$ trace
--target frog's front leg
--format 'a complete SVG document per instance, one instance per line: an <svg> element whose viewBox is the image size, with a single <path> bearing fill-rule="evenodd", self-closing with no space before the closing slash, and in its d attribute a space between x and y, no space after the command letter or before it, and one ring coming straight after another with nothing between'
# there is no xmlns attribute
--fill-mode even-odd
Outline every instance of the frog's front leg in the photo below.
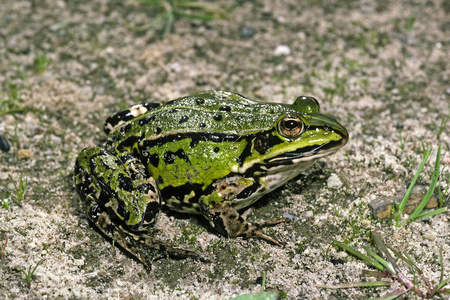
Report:
<svg viewBox="0 0 450 300"><path fill-rule="evenodd" d="M145 168L138 159L127 153L115 155L109 151L96 147L84 149L77 158L75 166L75 178L77 190L86 207L88 217L102 233L110 238L148 267L156 255L167 254L181 256L198 256L195 252L175 248L164 242L155 240L149 232L149 226L154 224L160 211L160 197L153 178L147 175Z"/></svg>
<svg viewBox="0 0 450 300"><path fill-rule="evenodd" d="M267 222L257 223L254 224L246 221L231 205L231 201L225 201L223 202L210 204L208 208L203 213L213 227L225 236L233 238L237 237L252 238L260 238L279 246L283 246L280 242L258 230L260 227L269 226L281 223L286 222L287 218L280 218L275 220L271 220Z"/></svg>
<svg viewBox="0 0 450 300"><path fill-rule="evenodd" d="M232 205L232 200L237 194L250 185L253 184L252 180L240 177L236 177L236 179L227 178L222 182L216 183L217 187L216 191L209 195L204 197L200 201L203 215L207 218L213 228L220 232L224 236L233 238L237 237L252 238L259 238L280 246L284 246L280 242L258 230L258 229L266 226L270 226L289 221L287 218L280 218L257 223L251 223L246 221ZM247 182L242 185L243 181ZM223 188L225 184L227 187Z"/></svg>

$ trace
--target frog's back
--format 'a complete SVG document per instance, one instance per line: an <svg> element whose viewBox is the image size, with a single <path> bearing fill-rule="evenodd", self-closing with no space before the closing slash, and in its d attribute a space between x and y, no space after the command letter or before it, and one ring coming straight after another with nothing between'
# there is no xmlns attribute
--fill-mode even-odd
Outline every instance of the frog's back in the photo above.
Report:
<svg viewBox="0 0 450 300"><path fill-rule="evenodd" d="M133 117L112 128L110 135L110 139L114 144L123 143L130 145L132 140L156 140L163 137L174 136L185 133L192 133L197 135L214 133L220 139L219 135L232 136L241 136L259 132L270 129L283 112L295 111L284 104L262 103L251 100L235 93L220 91L208 91L176 99L150 109L136 106ZM138 110L142 110L142 114L138 114Z"/></svg>

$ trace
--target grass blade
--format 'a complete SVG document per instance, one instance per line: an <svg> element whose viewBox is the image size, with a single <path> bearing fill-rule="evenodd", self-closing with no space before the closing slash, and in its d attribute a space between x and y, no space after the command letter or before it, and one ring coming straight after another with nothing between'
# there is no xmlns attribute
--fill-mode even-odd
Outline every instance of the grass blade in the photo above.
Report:
<svg viewBox="0 0 450 300"><path fill-rule="evenodd" d="M445 206L444 208L440 208L432 211L421 214L415 218L415 220L419 220L425 218L433 216L443 212L447 211L447 208Z"/></svg>
<svg viewBox="0 0 450 300"><path fill-rule="evenodd" d="M381 238L376 232L377 231L372 231L372 235L374 239L375 245L379 251L385 255L390 263L397 272L399 269L396 263L396 262L392 256L384 243ZM396 274L395 272L392 273Z"/></svg>
<svg viewBox="0 0 450 300"><path fill-rule="evenodd" d="M374 258L382 265L393 274L396 274L393 268L390 263L378 255L370 249L365 247L363 248Z"/></svg>
<svg viewBox="0 0 450 300"><path fill-rule="evenodd" d="M432 149L430 149L426 154L421 163L414 177L409 186L407 191L400 204L397 211L398 214L397 217L396 227L398 227L401 214L405 207L415 185L422 170L432 151Z"/></svg>
<svg viewBox="0 0 450 300"><path fill-rule="evenodd" d="M353 255L363 260L370 265L381 271L384 271L384 269L383 265L382 265L375 260L365 255L357 250L353 249L348 246L333 239L332 238L332 242L336 245L347 251Z"/></svg>
<svg viewBox="0 0 450 300"><path fill-rule="evenodd" d="M380 277L391 277L392 275L388 272L383 272L371 270L363 269L362 271L361 269L361 274L365 276Z"/></svg>
<svg viewBox="0 0 450 300"><path fill-rule="evenodd" d="M441 145L439 145L438 148L437 155L436 153L435 167L430 185L430 186L424 198L420 204L415 210L408 218L412 221L416 220L416 218L422 211L425 207L431 197L434 190L436 186L437 181L439 177L439 169L441 153Z"/></svg>

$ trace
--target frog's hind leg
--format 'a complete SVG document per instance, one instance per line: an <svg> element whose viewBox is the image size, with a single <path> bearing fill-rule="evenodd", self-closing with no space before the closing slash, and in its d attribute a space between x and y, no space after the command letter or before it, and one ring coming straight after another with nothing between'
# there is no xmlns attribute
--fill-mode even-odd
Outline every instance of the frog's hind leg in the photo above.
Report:
<svg viewBox="0 0 450 300"><path fill-rule="evenodd" d="M81 198L85 203L87 208L94 212L88 212L90 217L95 214L97 206L107 213L113 221L124 224L134 230L144 230L146 227L155 223L160 210L160 201L154 180L152 177L146 175L144 166L135 158L129 154L125 154L116 156L107 150L96 147L83 149L76 160L75 169L75 178L77 190Z"/></svg>
<svg viewBox="0 0 450 300"><path fill-rule="evenodd" d="M258 223L249 223L234 209L229 201L225 201L220 203L212 202L209 206L203 205L203 215L209 220L211 225L222 234L231 238L238 237L263 239L279 246L283 246L280 242L258 230L260 228L290 221L286 218L280 218Z"/></svg>
<svg viewBox="0 0 450 300"><path fill-rule="evenodd" d="M149 231L149 226L155 223L160 210L160 200L153 177L146 175L144 166L135 158L129 154L115 155L104 149L95 147L84 149L77 158L75 166L75 178L77 190L86 207L88 217L100 231L142 262L145 266L150 267L152 261L161 255L188 256L200 256L193 252L174 248L164 242L155 240Z"/></svg>

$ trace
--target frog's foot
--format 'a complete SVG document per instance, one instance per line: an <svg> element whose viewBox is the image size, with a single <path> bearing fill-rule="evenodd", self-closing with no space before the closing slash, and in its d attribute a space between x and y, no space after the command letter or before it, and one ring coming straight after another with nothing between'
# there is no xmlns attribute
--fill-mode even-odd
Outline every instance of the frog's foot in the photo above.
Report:
<svg viewBox="0 0 450 300"><path fill-rule="evenodd" d="M115 234L115 240L118 244L132 255L145 266L150 270L153 261L166 257L179 258L191 258L195 259L206 260L204 256L197 252L190 250L174 247L172 244L156 239L147 232L133 232L121 226L117 230Z"/></svg>
<svg viewBox="0 0 450 300"><path fill-rule="evenodd" d="M148 230L144 232L134 231L119 224L117 224L109 218L106 212L102 210L99 206L94 204L90 209L93 212L91 220L99 231L111 240L123 250L143 264L147 269L151 269L152 262L164 257L185 258L192 258L206 260L202 255L194 251L177 248L166 242L157 239L152 236L152 232Z"/></svg>
<svg viewBox="0 0 450 300"><path fill-rule="evenodd" d="M203 206L203 215L209 220L211 225L222 234L231 238L238 237L263 239L279 246L283 246L282 243L258 230L260 228L274 225L288 221L288 218L280 218L257 223L251 223L246 221L231 205L230 201L225 201L221 203L214 203L207 207Z"/></svg>
<svg viewBox="0 0 450 300"><path fill-rule="evenodd" d="M253 223L254 224L256 228L260 228L277 225L278 224L289 222L292 221L288 218L285 217L281 218L277 218L264 221Z"/></svg>
<svg viewBox="0 0 450 300"><path fill-rule="evenodd" d="M281 218L277 218L259 222L252 223L256 226L254 227L260 228L277 225L277 224L289 222L292 221L288 218L285 217ZM244 212L240 215L245 219L253 212L253 209L251 207Z"/></svg>

